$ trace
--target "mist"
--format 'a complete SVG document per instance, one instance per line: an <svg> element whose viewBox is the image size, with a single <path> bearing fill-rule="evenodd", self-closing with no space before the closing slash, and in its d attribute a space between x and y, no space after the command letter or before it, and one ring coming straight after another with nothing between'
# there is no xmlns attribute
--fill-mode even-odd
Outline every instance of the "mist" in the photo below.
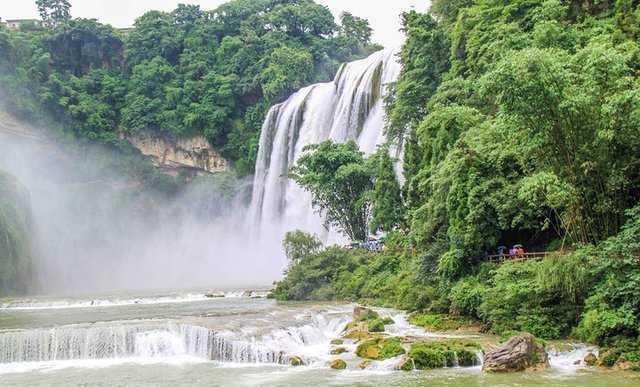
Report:
<svg viewBox="0 0 640 387"><path fill-rule="evenodd" d="M44 137L45 131L14 121L7 126L7 116L0 118L0 168L16 176L30 193L33 212L33 253L37 275L34 285L38 292L49 294L137 290L241 287L269 285L280 277L286 264L279 238L264 237L259 240L248 232L247 212L250 198L250 182L229 176L216 175L197 179L173 195L160 194L125 176L114 152L95 145L62 143Z"/></svg>

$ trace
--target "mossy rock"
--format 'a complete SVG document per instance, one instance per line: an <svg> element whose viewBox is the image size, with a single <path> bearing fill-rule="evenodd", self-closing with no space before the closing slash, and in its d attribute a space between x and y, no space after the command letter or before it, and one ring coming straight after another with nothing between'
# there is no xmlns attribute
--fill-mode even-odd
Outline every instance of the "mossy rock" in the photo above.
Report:
<svg viewBox="0 0 640 387"><path fill-rule="evenodd" d="M455 365L456 361L458 366L474 366L477 362L477 357L475 351L476 347L474 343L461 343L457 341L441 342L437 342L413 344L410 349L409 353L409 357L413 359L416 368L421 369L428 369Z"/></svg>
<svg viewBox="0 0 640 387"><path fill-rule="evenodd" d="M334 348L330 353L333 355L336 355L341 354L347 352L348 352L346 348L342 347L336 347L338 348Z"/></svg>
<svg viewBox="0 0 640 387"><path fill-rule="evenodd" d="M382 322L382 324L387 325L394 324L395 322L392 318L388 317L386 317L381 320Z"/></svg>
<svg viewBox="0 0 640 387"><path fill-rule="evenodd" d="M338 370L342 370L346 369L347 364L346 363L344 360L340 359L337 359L330 362L329 363L330 368Z"/></svg>
<svg viewBox="0 0 640 387"><path fill-rule="evenodd" d="M344 344L344 340L338 339L333 339L335 340L331 340L330 344L333 345L342 345Z"/></svg>
<svg viewBox="0 0 640 387"><path fill-rule="evenodd" d="M350 323L347 327L343 337L347 339L353 339L358 340L367 339L371 337L371 335L368 330L368 323L359 323L353 322L355 323Z"/></svg>
<svg viewBox="0 0 640 387"><path fill-rule="evenodd" d="M369 332L384 332L385 330L384 324L382 320L378 318L379 319L374 319L369 321L368 324L368 328Z"/></svg>
<svg viewBox="0 0 640 387"><path fill-rule="evenodd" d="M291 358L290 365L293 366L301 366L305 365L305 364L304 360L300 357L299 356L295 356Z"/></svg>
<svg viewBox="0 0 640 387"><path fill-rule="evenodd" d="M399 364L398 369L404 371L412 371L414 368L414 363L412 359L408 356L403 356L403 361Z"/></svg>
<svg viewBox="0 0 640 387"><path fill-rule="evenodd" d="M355 322L361 322L376 319L380 318L379 317L378 313L369 308L358 306L357 305L354 309L354 318Z"/></svg>
<svg viewBox="0 0 640 387"><path fill-rule="evenodd" d="M372 360L366 359L359 363L359 368L363 370L370 366L372 364Z"/></svg>
<svg viewBox="0 0 640 387"><path fill-rule="evenodd" d="M408 321L412 324L422 327L429 331L441 332L450 331L455 331L469 323L468 319L464 317L445 314L417 313L409 316Z"/></svg>
<svg viewBox="0 0 640 387"><path fill-rule="evenodd" d="M395 338L377 338L368 340L358 345L355 352L357 356L374 360L382 360L405 354L405 350L402 346L399 339Z"/></svg>
<svg viewBox="0 0 640 387"><path fill-rule="evenodd" d="M593 366L594 365L597 363L598 359L594 353L593 352L589 352L584 358L583 361L584 359L585 364Z"/></svg>

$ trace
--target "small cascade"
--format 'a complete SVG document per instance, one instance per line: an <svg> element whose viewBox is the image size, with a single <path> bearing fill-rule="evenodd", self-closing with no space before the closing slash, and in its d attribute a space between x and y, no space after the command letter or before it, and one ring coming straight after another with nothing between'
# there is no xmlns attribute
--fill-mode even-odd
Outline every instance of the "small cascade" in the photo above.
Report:
<svg viewBox="0 0 640 387"><path fill-rule="evenodd" d="M459 361L457 352L454 351L453 366L454 367L459 367Z"/></svg>
<svg viewBox="0 0 640 387"><path fill-rule="evenodd" d="M568 347L562 348L558 346L552 346L548 352L549 356L549 361L550 367L563 372L574 372L581 367L584 367L583 359L590 353L594 353L598 357L599 352L597 347L578 343L571 343Z"/></svg>
<svg viewBox="0 0 640 387"><path fill-rule="evenodd" d="M329 351L331 338L337 337L349 320L348 316L329 317L320 314L305 324L284 329L277 329L257 337L240 332L222 331L217 332L204 327L186 324L166 323L101 323L21 330L0 331L0 363L35 362L77 360L142 358L146 359L159 359L186 356L203 360L237 363L258 363L287 364L293 356L301 357L308 364L323 361Z"/></svg>
<svg viewBox="0 0 640 387"><path fill-rule="evenodd" d="M381 50L364 59L343 65L333 82L308 86L295 93L286 101L271 108L263 124L257 157L250 214L250 221L254 233L268 230L274 234L261 236L279 241L286 231L300 229L330 238L323 227L321 218L311 210L311 196L286 178L286 174L302 154L304 146L330 139L338 142L355 141L366 154L374 152L376 145L384 142L384 114L383 101L387 84L396 80L400 70L400 66L394 50Z"/></svg>

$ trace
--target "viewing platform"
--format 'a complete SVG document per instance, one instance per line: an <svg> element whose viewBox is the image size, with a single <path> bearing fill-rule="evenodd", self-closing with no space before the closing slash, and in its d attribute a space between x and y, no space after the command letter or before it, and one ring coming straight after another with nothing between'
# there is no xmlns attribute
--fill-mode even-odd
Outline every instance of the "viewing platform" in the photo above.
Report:
<svg viewBox="0 0 640 387"><path fill-rule="evenodd" d="M507 260L523 260L542 259L546 258L553 253L550 252L530 252L532 253L510 254L504 254L488 255L488 262L493 263L500 263Z"/></svg>

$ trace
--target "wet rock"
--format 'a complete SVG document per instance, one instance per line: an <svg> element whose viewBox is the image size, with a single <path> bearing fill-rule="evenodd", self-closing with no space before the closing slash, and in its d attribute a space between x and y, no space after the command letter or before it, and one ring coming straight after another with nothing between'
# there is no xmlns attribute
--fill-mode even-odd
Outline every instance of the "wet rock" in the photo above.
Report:
<svg viewBox="0 0 640 387"><path fill-rule="evenodd" d="M330 344L333 345L340 345L344 344L344 340L336 339L332 340L331 340Z"/></svg>
<svg viewBox="0 0 640 387"><path fill-rule="evenodd" d="M415 368L413 360L409 357L405 355L403 355L401 360L397 368L398 370L407 371L411 371Z"/></svg>
<svg viewBox="0 0 640 387"><path fill-rule="evenodd" d="M354 306L354 313L353 311L355 321L363 321L365 320L379 318L378 313L369 308L360 306L356 306L355 308Z"/></svg>
<svg viewBox="0 0 640 387"><path fill-rule="evenodd" d="M613 370L618 371L626 371L635 370L637 365L629 361L620 361L622 362L618 362L613 366Z"/></svg>
<svg viewBox="0 0 640 387"><path fill-rule="evenodd" d="M368 360L364 360L359 364L359 368L363 370L365 369L372 364L372 361L367 359Z"/></svg>
<svg viewBox="0 0 640 387"><path fill-rule="evenodd" d="M368 323L352 323L347 326L346 330L342 336L347 339L357 339L355 340L370 339L371 335L368 330Z"/></svg>
<svg viewBox="0 0 640 387"><path fill-rule="evenodd" d="M330 351L330 353L333 355L336 355L341 354L347 352L348 352L346 348L342 347L338 347Z"/></svg>
<svg viewBox="0 0 640 387"><path fill-rule="evenodd" d="M346 369L346 365L347 366L345 361L341 359L337 359L330 362L329 363L330 368L340 370Z"/></svg>
<svg viewBox="0 0 640 387"><path fill-rule="evenodd" d="M305 365L305 364L304 360L300 357L299 356L295 356L291 358L290 366L300 366Z"/></svg>
<svg viewBox="0 0 640 387"><path fill-rule="evenodd" d="M598 359L594 353L593 352L589 352L584 358L583 361L588 365L595 365L598 360Z"/></svg>
<svg viewBox="0 0 640 387"><path fill-rule="evenodd" d="M580 360L575 360L573 364L574 365L580 365L582 361Z"/></svg>
<svg viewBox="0 0 640 387"><path fill-rule="evenodd" d="M402 346L397 338L377 338L368 340L358 345L355 352L357 356L369 359L378 360L382 360L405 354L405 350Z"/></svg>
<svg viewBox="0 0 640 387"><path fill-rule="evenodd" d="M543 346L535 341L534 337L529 334L520 335L514 336L504 343L484 355L484 359L483 370L493 372L509 372L529 370L540 370L548 368L548 356Z"/></svg>
<svg viewBox="0 0 640 387"><path fill-rule="evenodd" d="M469 342L461 342L454 340L446 342L434 342L418 343L412 344L409 352L409 356L413 361L416 368L421 369L430 369L455 365L460 366L472 366L477 364L477 360L476 351L481 349L478 344Z"/></svg>
<svg viewBox="0 0 640 387"><path fill-rule="evenodd" d="M610 367L614 366L617 361L618 361L619 357L619 352L614 351L610 350L608 350L601 354L596 363L597 366Z"/></svg>

